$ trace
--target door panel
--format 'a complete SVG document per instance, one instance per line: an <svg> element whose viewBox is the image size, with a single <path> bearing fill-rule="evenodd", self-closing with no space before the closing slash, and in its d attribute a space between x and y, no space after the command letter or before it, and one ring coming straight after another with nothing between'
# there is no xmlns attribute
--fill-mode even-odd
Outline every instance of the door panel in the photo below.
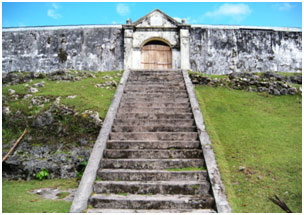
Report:
<svg viewBox="0 0 304 215"><path fill-rule="evenodd" d="M172 67L172 55L170 47L166 45L160 44L147 44L142 48L141 59L142 68L147 69L171 69Z"/></svg>

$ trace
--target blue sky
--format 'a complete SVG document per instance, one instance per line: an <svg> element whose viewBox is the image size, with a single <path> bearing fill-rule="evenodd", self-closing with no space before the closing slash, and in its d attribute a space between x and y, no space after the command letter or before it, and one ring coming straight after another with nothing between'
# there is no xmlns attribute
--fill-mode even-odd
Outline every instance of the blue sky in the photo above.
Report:
<svg viewBox="0 0 304 215"><path fill-rule="evenodd" d="M233 25L266 26L291 27L302 27L302 3L298 2L271 2L267 3L263 2L237 2L233 3L227 2L196 2L192 3L184 2L171 2L167 3L159 2L135 2L125 3L113 2L109 3L101 2L86 3L76 2L58 2L54 3L48 2L34 2L30 3L24 2L4 2L2 5L2 27L9 27L37 26L54 25L69 25L92 24L125 24L126 19L130 18L135 21L156 8L161 10L170 16L177 19L185 18L189 24L210 24Z"/></svg>

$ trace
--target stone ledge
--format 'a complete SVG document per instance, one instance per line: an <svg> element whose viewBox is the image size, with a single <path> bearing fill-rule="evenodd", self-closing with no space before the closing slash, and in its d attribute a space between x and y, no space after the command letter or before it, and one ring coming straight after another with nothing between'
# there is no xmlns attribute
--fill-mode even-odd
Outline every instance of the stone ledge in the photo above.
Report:
<svg viewBox="0 0 304 215"><path fill-rule="evenodd" d="M200 110L200 107L196 98L192 83L186 70L183 70L184 81L186 85L187 91L189 95L191 106L196 124L199 131L199 138L201 143L201 147L203 151L205 162L213 193L215 201L217 212L222 213L231 213L231 209L227 199L223 182L222 182L220 173L218 169L214 153L212 147L210 139L208 133L206 132L204 123L203 116Z"/></svg>

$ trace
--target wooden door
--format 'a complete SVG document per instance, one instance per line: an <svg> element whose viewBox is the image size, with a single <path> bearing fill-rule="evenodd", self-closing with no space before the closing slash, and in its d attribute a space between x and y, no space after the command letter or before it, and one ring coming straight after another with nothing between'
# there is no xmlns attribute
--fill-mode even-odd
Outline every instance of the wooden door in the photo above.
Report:
<svg viewBox="0 0 304 215"><path fill-rule="evenodd" d="M171 48L166 44L162 42L158 41L152 41L143 46L141 56L141 60L142 68L147 69L171 69L172 67L172 57Z"/></svg>

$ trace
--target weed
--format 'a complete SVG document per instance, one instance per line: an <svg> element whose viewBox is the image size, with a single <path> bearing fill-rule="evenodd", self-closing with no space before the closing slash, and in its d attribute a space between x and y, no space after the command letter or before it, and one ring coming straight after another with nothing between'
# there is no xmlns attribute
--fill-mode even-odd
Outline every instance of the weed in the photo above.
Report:
<svg viewBox="0 0 304 215"><path fill-rule="evenodd" d="M192 186L193 191L194 190L197 190L199 187L199 185L196 185Z"/></svg>
<svg viewBox="0 0 304 215"><path fill-rule="evenodd" d="M57 195L59 199L63 199L69 195L71 193L67 192L61 192L57 194Z"/></svg>
<svg viewBox="0 0 304 215"><path fill-rule="evenodd" d="M86 167L88 163L88 161L82 161L79 165L77 169L78 169L77 173L77 177L81 178L82 177Z"/></svg>
<svg viewBox="0 0 304 215"><path fill-rule="evenodd" d="M129 194L127 193L117 193L117 195L126 196Z"/></svg>
<svg viewBox="0 0 304 215"><path fill-rule="evenodd" d="M48 173L47 169L44 169L42 170L35 175L36 178L40 180L47 179L49 177L49 173Z"/></svg>

